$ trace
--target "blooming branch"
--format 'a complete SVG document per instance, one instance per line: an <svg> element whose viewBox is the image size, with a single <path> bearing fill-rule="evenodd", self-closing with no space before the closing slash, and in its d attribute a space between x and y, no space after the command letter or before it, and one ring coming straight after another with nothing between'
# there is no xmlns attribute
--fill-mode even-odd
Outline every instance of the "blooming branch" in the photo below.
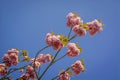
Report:
<svg viewBox="0 0 120 80"><path fill-rule="evenodd" d="M50 67L54 64L62 59L67 56L71 57L75 57L80 55L82 51L82 49L77 42L70 42L77 37L83 37L87 35L87 31L91 36L93 36L98 33L102 31L103 29L103 25L101 20L96 20L98 19L92 20L94 21L84 23L81 17L76 13L68 13L67 18L67 27L70 28L69 32L67 36L60 34L56 34L53 32L51 33L47 33L45 39L47 46L44 47L37 52L34 58L30 58L28 54L28 51L26 50L13 49L9 49L7 53L2 57L2 61L0 61L0 76L1 76L0 80L11 80L12 77L9 75L16 71L23 72L24 72L17 80L37 80L41 80ZM65 70L61 70L58 75L51 79L53 80L57 79L60 80L70 80L70 77L74 75L71 74L75 73L73 74L79 75L80 73L85 71L84 60L82 59L83 60L78 60ZM52 49L56 51L56 52L54 56L49 53L46 54L40 53L44 50L48 48L48 47L52 47ZM58 58L57 57L60 53L60 52L63 48L67 48L67 52L63 55ZM39 76L40 69L43 68L40 66L48 62L49 63L48 65ZM18 67L13 68L12 66L17 66L19 62L23 62L27 63L27 65L17 68ZM71 31L72 32L73 30L74 34L72 35Z"/></svg>

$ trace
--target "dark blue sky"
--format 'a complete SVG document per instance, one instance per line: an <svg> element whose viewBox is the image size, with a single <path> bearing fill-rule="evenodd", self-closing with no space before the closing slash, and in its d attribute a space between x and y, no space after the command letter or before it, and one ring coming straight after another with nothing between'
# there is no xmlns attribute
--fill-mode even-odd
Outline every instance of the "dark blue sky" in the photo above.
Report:
<svg viewBox="0 0 120 80"><path fill-rule="evenodd" d="M79 44L83 49L83 50L82 54L75 58L67 57L63 59L51 67L48 71L43 80L48 80L52 78L53 76L57 75L60 70L60 69L64 69L71 65L73 63L78 59L80 59L85 58L86 72L82 73L78 76L75 76L71 77L71 80L120 80L120 30L120 8L120 1L118 0L33 0L0 0L0 58L2 58L3 54L7 52L8 49L13 48L17 48L24 49L28 50L31 57L34 57L36 52L41 48L45 46L45 37L46 33L53 31L58 34L62 34L67 35L68 31L69 33L69 28L66 27L66 15L70 12L77 12L86 23L95 19L102 19L104 24L105 24L104 29L102 32L92 37L88 34L87 36L77 38L71 42L79 42ZM45 51L42 52L45 53L51 53L54 55L55 51L53 51L51 47ZM67 49L63 49L60 55L64 55ZM47 64L42 67L44 68ZM13 75L16 76L17 74Z"/></svg>

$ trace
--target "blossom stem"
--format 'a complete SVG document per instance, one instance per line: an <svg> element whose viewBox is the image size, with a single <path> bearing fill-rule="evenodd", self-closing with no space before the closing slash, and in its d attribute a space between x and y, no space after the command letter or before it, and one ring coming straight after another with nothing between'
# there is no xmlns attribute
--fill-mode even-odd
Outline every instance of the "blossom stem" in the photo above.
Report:
<svg viewBox="0 0 120 80"><path fill-rule="evenodd" d="M41 79L46 72L54 63L54 61L58 54L61 50L60 48L56 53L54 57L50 63L41 75L38 79L39 80Z"/></svg>
<svg viewBox="0 0 120 80"><path fill-rule="evenodd" d="M58 75L54 77L50 80L54 80L59 77L58 76ZM71 67L68 67L63 73L69 70ZM61 72L61 74L62 74L62 73Z"/></svg>
<svg viewBox="0 0 120 80"><path fill-rule="evenodd" d="M54 63L60 60L66 56L67 54L64 55L54 61Z"/></svg>
<svg viewBox="0 0 120 80"><path fill-rule="evenodd" d="M49 47L50 46L46 46L44 47L38 51L35 57L35 61L37 57L40 53L40 52Z"/></svg>
<svg viewBox="0 0 120 80"><path fill-rule="evenodd" d="M72 30L72 28L70 28L70 30L68 34L68 38L69 38Z"/></svg>
<svg viewBox="0 0 120 80"><path fill-rule="evenodd" d="M40 76L38 79L38 80L42 79L42 78L49 68L56 62L60 60L66 56L67 54L64 55L56 60L55 60L58 54L61 50L60 48L56 53L50 64L48 65L44 71ZM75 35L73 36L68 40L70 41L76 37L78 35ZM68 38L69 38L72 30L72 28L71 28L68 34ZM37 56L36 55L36 57L37 57Z"/></svg>
<svg viewBox="0 0 120 80"><path fill-rule="evenodd" d="M10 69L7 74L3 77L1 79L5 80L3 79L7 78L8 75L20 69L23 69L29 65L32 65L30 64L32 63L28 64L22 67L18 68Z"/></svg>
<svg viewBox="0 0 120 80"><path fill-rule="evenodd" d="M77 37L76 33L75 35L71 37L68 41L70 41L76 37Z"/></svg>
<svg viewBox="0 0 120 80"><path fill-rule="evenodd" d="M37 57L40 53L40 52L49 47L50 46L46 46L44 47L38 51L35 57L33 65L34 64L35 66L35 62ZM33 67L34 69L35 74L36 74L37 79L39 79L37 72L35 69L35 67Z"/></svg>

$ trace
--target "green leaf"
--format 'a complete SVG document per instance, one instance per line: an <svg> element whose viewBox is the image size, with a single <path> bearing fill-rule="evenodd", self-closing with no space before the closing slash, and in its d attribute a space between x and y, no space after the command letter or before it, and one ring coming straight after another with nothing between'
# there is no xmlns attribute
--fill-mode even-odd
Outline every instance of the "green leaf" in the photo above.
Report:
<svg viewBox="0 0 120 80"><path fill-rule="evenodd" d="M18 57L18 62L20 62L20 57Z"/></svg>
<svg viewBox="0 0 120 80"><path fill-rule="evenodd" d="M65 46L67 45L69 39L68 38L68 37L61 35L60 34L60 39Z"/></svg>
<svg viewBox="0 0 120 80"><path fill-rule="evenodd" d="M66 70L66 71L70 70L70 68L69 66Z"/></svg>
<svg viewBox="0 0 120 80"><path fill-rule="evenodd" d="M102 23L102 20L100 19L97 20L99 21L97 22Z"/></svg>
<svg viewBox="0 0 120 80"><path fill-rule="evenodd" d="M78 44L79 43L76 43L76 47L80 50L80 52L84 51L82 49Z"/></svg>
<svg viewBox="0 0 120 80"><path fill-rule="evenodd" d="M22 56L28 56L28 51L26 50L22 50Z"/></svg>
<svg viewBox="0 0 120 80"><path fill-rule="evenodd" d="M81 60L80 60L84 68L83 67L82 71L83 73L86 69L85 68L84 59L83 59Z"/></svg>
<svg viewBox="0 0 120 80"><path fill-rule="evenodd" d="M53 32L52 30L51 35L54 35L54 31Z"/></svg>
<svg viewBox="0 0 120 80"><path fill-rule="evenodd" d="M72 76L72 72L68 71L66 72L71 76Z"/></svg>
<svg viewBox="0 0 120 80"><path fill-rule="evenodd" d="M83 66L84 66L84 59L82 59L80 60Z"/></svg>
<svg viewBox="0 0 120 80"><path fill-rule="evenodd" d="M51 59L55 58L54 57L54 55L53 57L51 53L50 56L51 54Z"/></svg>
<svg viewBox="0 0 120 80"><path fill-rule="evenodd" d="M81 25L85 30L88 30L90 28L86 27L89 25L86 23Z"/></svg>
<svg viewBox="0 0 120 80"><path fill-rule="evenodd" d="M19 80L24 80L21 78L21 77L17 79Z"/></svg>
<svg viewBox="0 0 120 80"><path fill-rule="evenodd" d="M31 58L27 56L24 56L23 62L24 61L30 61Z"/></svg>
<svg viewBox="0 0 120 80"><path fill-rule="evenodd" d="M105 24L102 24L102 26L105 26Z"/></svg>
<svg viewBox="0 0 120 80"><path fill-rule="evenodd" d="M19 47L18 49L17 47L16 50L20 51Z"/></svg>
<svg viewBox="0 0 120 80"><path fill-rule="evenodd" d="M74 13L74 17L78 17L79 16L75 11Z"/></svg>

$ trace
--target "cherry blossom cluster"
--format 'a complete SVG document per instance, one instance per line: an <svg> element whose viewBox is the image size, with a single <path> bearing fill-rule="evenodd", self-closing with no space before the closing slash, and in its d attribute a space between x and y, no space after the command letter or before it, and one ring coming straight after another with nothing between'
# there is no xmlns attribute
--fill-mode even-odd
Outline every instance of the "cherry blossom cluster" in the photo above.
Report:
<svg viewBox="0 0 120 80"><path fill-rule="evenodd" d="M6 54L4 54L3 59L4 63L5 61L6 66L10 67L12 64L16 66L18 63L18 55L19 51L15 49L11 49L7 51L9 52Z"/></svg>
<svg viewBox="0 0 120 80"><path fill-rule="evenodd" d="M39 54L41 55L37 58L36 59L34 58L31 59L33 67L36 69L38 69L39 68L41 64L48 62L52 61L50 60L52 59L50 54Z"/></svg>
<svg viewBox="0 0 120 80"><path fill-rule="evenodd" d="M26 69L26 73L22 75L19 79L20 80L30 80L30 79L34 80L36 76L35 71L34 73L34 68L31 66L27 66Z"/></svg>
<svg viewBox="0 0 120 80"><path fill-rule="evenodd" d="M84 24L83 23L83 21L76 13L72 14L74 13L69 13L67 16L68 21L67 22L67 26L70 27L70 28L75 26L76 25Z"/></svg>
<svg viewBox="0 0 120 80"><path fill-rule="evenodd" d="M77 61L73 64L72 65L71 67L73 72L77 75L81 73L79 72L84 72L85 69L84 64L82 60L81 61L79 60ZM70 80L70 76L72 75L72 72L65 71L61 71L58 76L58 79L61 80Z"/></svg>
<svg viewBox="0 0 120 80"><path fill-rule="evenodd" d="M84 64L79 60L77 61L72 65L72 69L77 75L80 74L81 70L83 73L84 69L85 71Z"/></svg>
<svg viewBox="0 0 120 80"><path fill-rule="evenodd" d="M95 19L94 21L90 22L87 23L88 30L90 34L90 35L94 35L98 32L102 31L104 29L102 28L103 24L102 25L101 21Z"/></svg>
<svg viewBox="0 0 120 80"><path fill-rule="evenodd" d="M60 35L56 35L48 33L46 36L46 42L50 47L51 45L53 49L56 50L60 49L64 46L61 40L60 39Z"/></svg>
<svg viewBox="0 0 120 80"><path fill-rule="evenodd" d="M1 64L0 65L0 74L1 76L5 76L8 72L8 71L5 64L3 63Z"/></svg>
<svg viewBox="0 0 120 80"><path fill-rule="evenodd" d="M9 49L7 53L2 57L2 60L0 64L0 75L2 78L0 77L0 80L10 80L9 78L10 74L18 70L20 73L25 72L16 80L42 80L42 78L49 68L58 61L65 57L67 56L65 55L72 57L76 57L82 52L82 48L79 46L77 42L71 42L75 37L80 36L84 36L87 34L87 30L91 36L95 35L97 33L102 31L103 29L103 25L101 21L96 19L90 22L85 23L84 24L82 19L78 14L74 13L69 13L67 16L67 25L70 29L71 27L70 31L67 36L61 35L63 34L57 35L55 35L54 32L50 33L47 33L45 39L47 46L39 50L36 55L35 58L30 58L28 55L28 51L26 50L13 49ZM69 67L65 70L59 72L57 76L52 79L53 80L55 80L57 77L57 80L69 80L73 73L75 73L75 75L79 75L80 73L85 71L84 60L78 60ZM56 51L56 53L51 55L52 54L41 54L41 50L42 51L49 47L52 47L54 51L55 49ZM19 62L23 62L30 63L25 66L18 68L12 68L12 65L17 66L17 65ZM67 50L63 55L63 56L58 57L59 52L61 51L63 47L67 48ZM47 63L48 61L49 63L48 65L42 73L40 70L41 69L43 64ZM72 34L71 31L75 32L73 36L70 35ZM18 54L19 52L19 56ZM40 76L39 74L40 72Z"/></svg>
<svg viewBox="0 0 120 80"><path fill-rule="evenodd" d="M75 13L69 13L67 16L68 21L67 19L67 25L69 28L73 28L73 31L79 36L85 36L86 35L86 31L87 31L91 34L89 35L94 35L98 32L102 31L104 29L102 28L103 24L102 25L101 20L97 20L95 19L94 21L90 22L84 24L82 19Z"/></svg>
<svg viewBox="0 0 120 80"><path fill-rule="evenodd" d="M68 43L67 48L68 48L67 55L73 57L74 57L78 56L81 51L80 50L75 43Z"/></svg>
<svg viewBox="0 0 120 80"><path fill-rule="evenodd" d="M61 80L70 80L70 75L65 71L61 71L59 74L58 79Z"/></svg>

